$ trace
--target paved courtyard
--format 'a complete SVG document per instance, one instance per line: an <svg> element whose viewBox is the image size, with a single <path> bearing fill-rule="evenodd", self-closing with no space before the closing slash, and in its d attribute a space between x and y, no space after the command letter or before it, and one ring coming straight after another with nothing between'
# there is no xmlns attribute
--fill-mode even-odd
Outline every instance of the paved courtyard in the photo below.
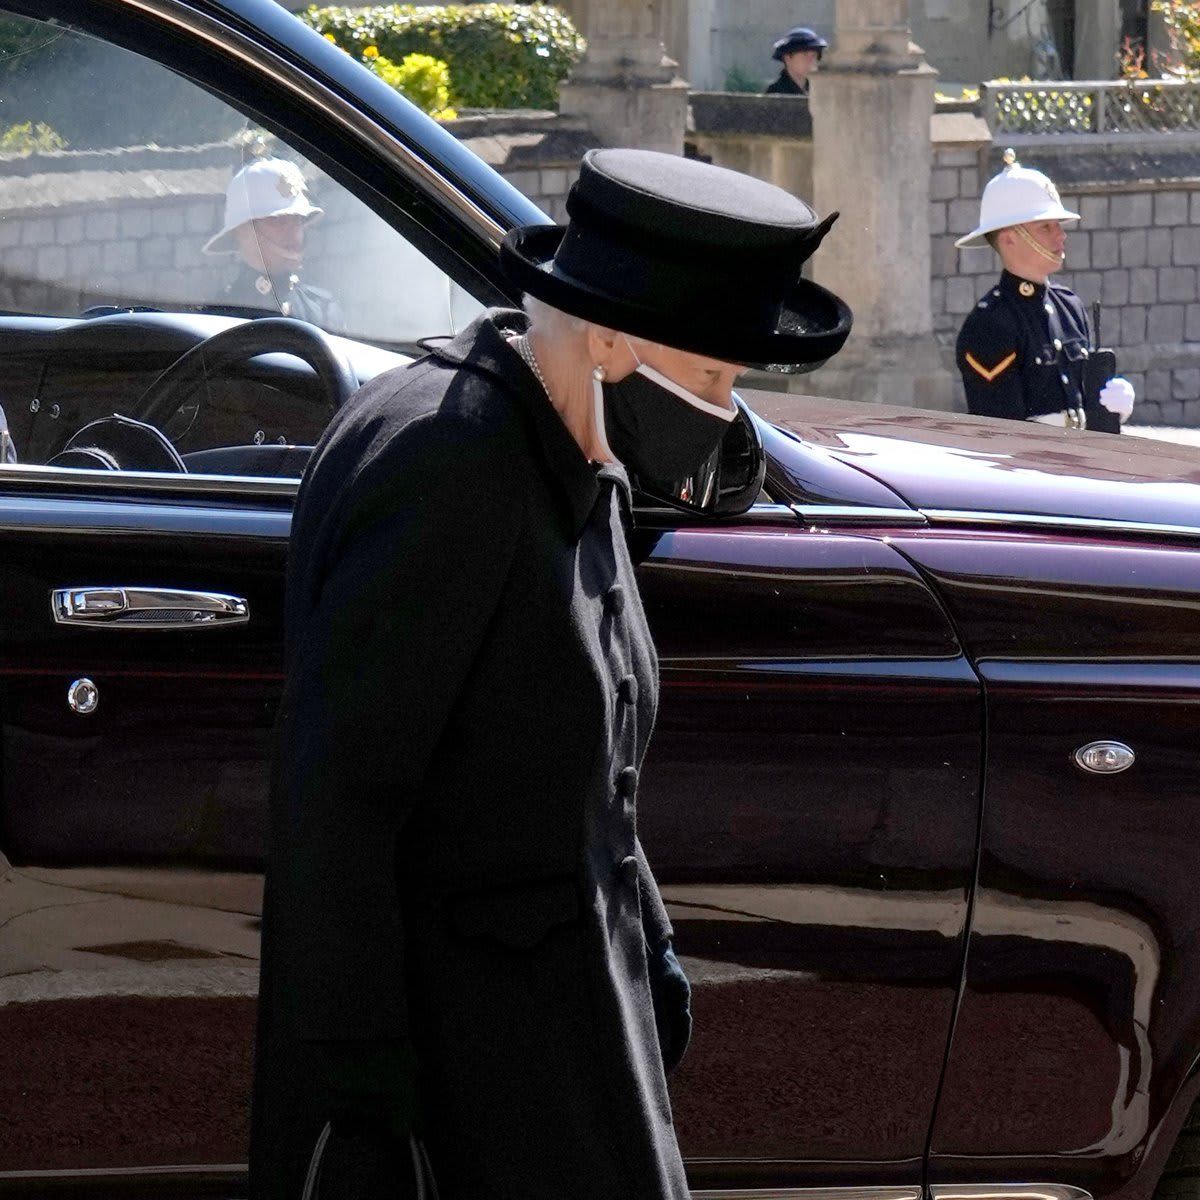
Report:
<svg viewBox="0 0 1200 1200"><path fill-rule="evenodd" d="M1191 428L1164 426L1129 425L1124 428L1124 434L1169 441L1181 444L1200 446L1200 428Z"/></svg>

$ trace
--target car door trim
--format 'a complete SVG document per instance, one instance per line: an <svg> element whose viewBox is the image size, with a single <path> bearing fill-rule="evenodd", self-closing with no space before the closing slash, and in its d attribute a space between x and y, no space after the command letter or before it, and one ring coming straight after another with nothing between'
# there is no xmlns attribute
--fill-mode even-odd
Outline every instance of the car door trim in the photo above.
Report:
<svg viewBox="0 0 1200 1200"><path fill-rule="evenodd" d="M66 486L101 490L199 493L214 495L264 496L294 498L299 488L300 478L219 475L213 474L183 474L160 472L94 470L65 467L14 465L0 468L0 489L9 484L59 490Z"/></svg>
<svg viewBox="0 0 1200 1200"><path fill-rule="evenodd" d="M931 1184L930 1189L931 1200L1092 1200L1091 1192L1073 1185L1058 1183L995 1184L975 1183L971 1184Z"/></svg>
<svg viewBox="0 0 1200 1200"><path fill-rule="evenodd" d="M84 1169L69 1171L30 1171L0 1172L0 1193L27 1194L29 1189L45 1195L79 1195L102 1183L134 1185L141 1195L147 1185L187 1182L197 1188L196 1196L226 1194L222 1189L243 1184L247 1175L244 1163L207 1166ZM799 1188L701 1189L690 1192L692 1200L922 1200L921 1187L905 1186ZM1091 1200L1091 1194L1084 1189L1064 1184L935 1184L930 1187L931 1200Z"/></svg>
<svg viewBox="0 0 1200 1200"><path fill-rule="evenodd" d="M806 524L822 526L837 525L926 525L926 517L920 512L911 509L852 505L812 505L790 504L790 510Z"/></svg>
<svg viewBox="0 0 1200 1200"><path fill-rule="evenodd" d="M1043 530L1147 535L1193 539L1200 538L1200 527L1114 519L1047 514L1015 513L926 508L919 510L931 525L996 525Z"/></svg>
<svg viewBox="0 0 1200 1200"><path fill-rule="evenodd" d="M703 1189L690 1191L692 1200L921 1200L922 1190L918 1185L906 1186L876 1186L854 1187L718 1189Z"/></svg>
<svg viewBox="0 0 1200 1200"><path fill-rule="evenodd" d="M0 496L0 532L40 531L83 534L116 532L130 533L252 537L286 541L290 534L291 510L240 507L224 508L185 503L150 503L133 498L125 500L99 499L92 497L65 498Z"/></svg>
<svg viewBox="0 0 1200 1200"><path fill-rule="evenodd" d="M198 1200L202 1197L223 1200L231 1194L231 1189L244 1189L247 1179L247 1167L244 1163L112 1168L84 1168L69 1170L0 1171L0 1195L63 1197L85 1197L99 1190L106 1196L146 1197L166 1191L176 1195L181 1185L188 1187L188 1195Z"/></svg>

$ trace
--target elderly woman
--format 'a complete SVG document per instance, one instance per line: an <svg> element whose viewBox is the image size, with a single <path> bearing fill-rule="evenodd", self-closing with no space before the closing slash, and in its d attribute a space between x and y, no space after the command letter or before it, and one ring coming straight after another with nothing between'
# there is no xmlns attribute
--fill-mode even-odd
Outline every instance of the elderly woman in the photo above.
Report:
<svg viewBox="0 0 1200 1200"><path fill-rule="evenodd" d="M297 500L289 561L287 677L273 794L251 1170L253 1196L299 1199L307 1181L322 1197L434 1195L432 1177L443 1200L683 1200L689 1194L671 1120L664 1072L681 1057L689 1032L687 984L671 950L671 926L634 828L638 773L656 713L656 662L625 541L634 478L680 479L714 453L734 417L733 386L745 363L800 364L828 358L847 337L849 312L799 273L827 229L801 201L764 183L696 162L641 151L591 151L569 200L570 226L517 229L504 242L504 268L529 298L528 313L493 311L422 360L371 382L338 414L316 451Z"/></svg>

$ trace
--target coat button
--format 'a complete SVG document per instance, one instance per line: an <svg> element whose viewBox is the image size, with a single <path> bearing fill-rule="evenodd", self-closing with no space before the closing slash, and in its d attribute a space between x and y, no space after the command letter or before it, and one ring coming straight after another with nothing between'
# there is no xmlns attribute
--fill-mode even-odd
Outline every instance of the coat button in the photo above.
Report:
<svg viewBox="0 0 1200 1200"><path fill-rule="evenodd" d="M614 617L618 617L623 613L626 599L624 589L618 584L611 587L605 595L604 603L605 607Z"/></svg>
<svg viewBox="0 0 1200 1200"><path fill-rule="evenodd" d="M628 856L621 861L618 867L618 874L621 880L626 884L632 886L636 886L638 878L638 864L636 856Z"/></svg>
<svg viewBox="0 0 1200 1200"><path fill-rule="evenodd" d="M620 701L629 707L636 703L638 695L638 683L636 677L632 674L628 674L621 679L618 685L618 694Z"/></svg>
<svg viewBox="0 0 1200 1200"><path fill-rule="evenodd" d="M627 766L617 776L617 788L619 795L626 799L632 797L636 791L638 780L638 770L632 766Z"/></svg>

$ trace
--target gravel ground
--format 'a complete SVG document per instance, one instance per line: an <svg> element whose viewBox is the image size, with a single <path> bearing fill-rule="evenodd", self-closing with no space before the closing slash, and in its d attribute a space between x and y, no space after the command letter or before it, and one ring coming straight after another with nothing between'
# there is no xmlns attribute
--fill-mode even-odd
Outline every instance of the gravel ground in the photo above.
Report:
<svg viewBox="0 0 1200 1200"><path fill-rule="evenodd" d="M1200 428L1183 428L1179 427L1127 425L1123 430L1123 434L1174 442L1176 443L1200 446Z"/></svg>

